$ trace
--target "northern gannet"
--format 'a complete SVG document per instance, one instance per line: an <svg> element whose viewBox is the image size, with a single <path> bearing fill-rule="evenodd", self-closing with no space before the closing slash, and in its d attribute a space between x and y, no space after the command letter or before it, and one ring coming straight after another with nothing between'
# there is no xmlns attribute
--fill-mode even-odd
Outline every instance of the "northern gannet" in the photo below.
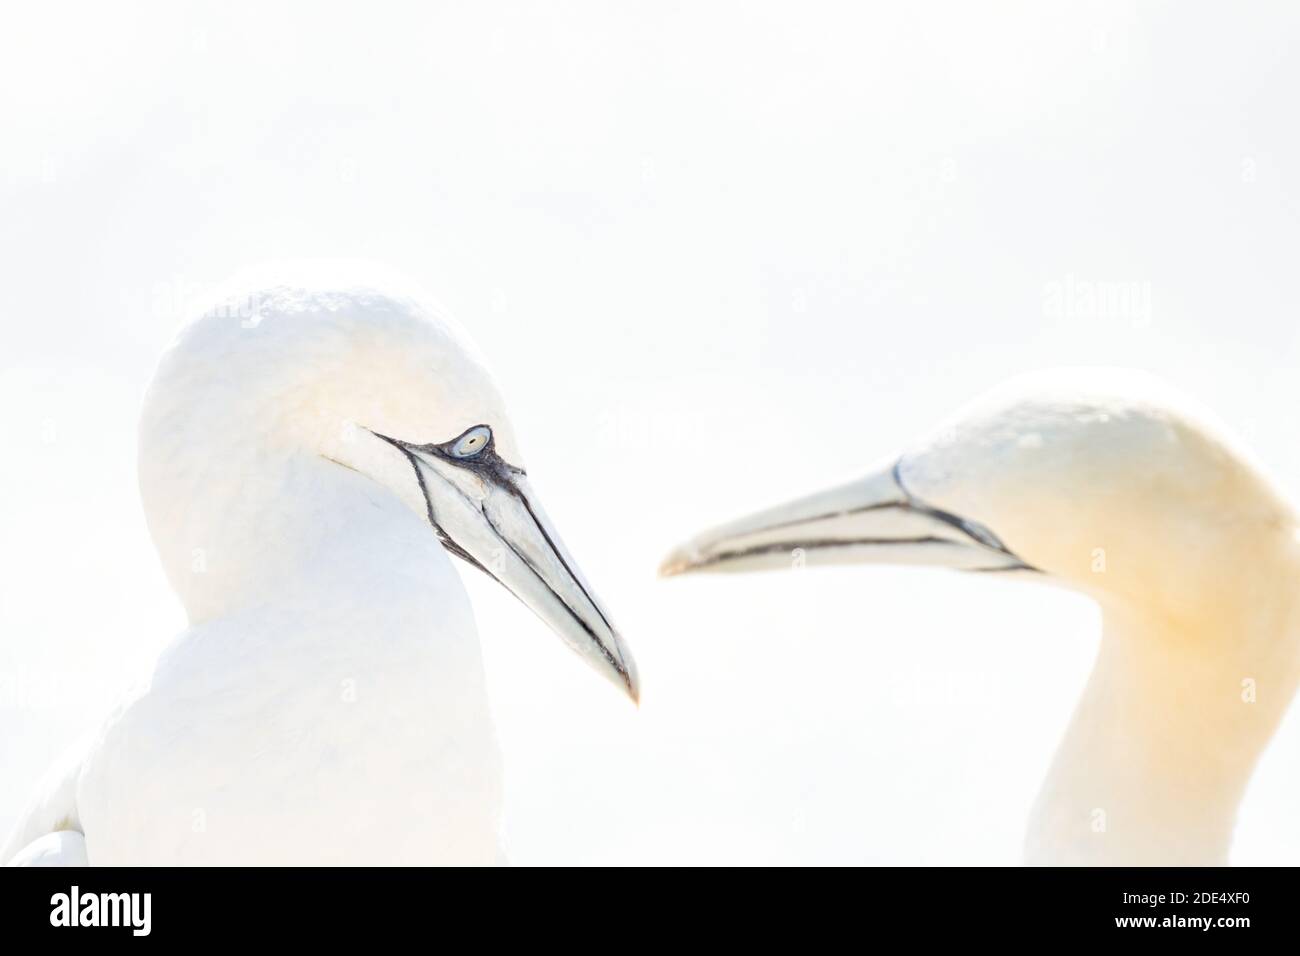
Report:
<svg viewBox="0 0 1300 956"><path fill-rule="evenodd" d="M41 786L0 857L17 863L166 864L475 864L497 862L502 785L501 766L471 606L450 558L454 555L511 590L594 667L635 700L639 689L633 659L537 502L496 386L460 330L418 299L367 286L289 284L242 296L192 322L166 352L146 396L140 429L140 483L149 529L190 625L160 655L147 681Z"/></svg>
<svg viewBox="0 0 1300 956"><path fill-rule="evenodd" d="M863 478L705 532L668 555L661 573L785 568L794 564L907 563L1053 582L1092 596L1102 608L1104 629L1096 664L1034 807L1025 842L1025 861L1035 864L1225 864L1237 809L1254 765L1294 695L1300 670L1300 550L1296 513L1254 466L1197 410L1146 375L1115 370L1070 370L1019 378L987 395L923 443Z"/></svg>

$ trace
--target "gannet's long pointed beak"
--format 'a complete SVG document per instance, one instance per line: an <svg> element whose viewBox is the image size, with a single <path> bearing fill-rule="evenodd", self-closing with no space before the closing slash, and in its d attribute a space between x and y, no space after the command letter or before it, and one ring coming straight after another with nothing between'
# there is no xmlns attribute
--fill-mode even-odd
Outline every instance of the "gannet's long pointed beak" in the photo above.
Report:
<svg viewBox="0 0 1300 956"><path fill-rule="evenodd" d="M475 444L475 428L455 441L440 445L415 445L378 435L403 452L413 467L428 509L428 520L448 550L496 579L548 624L575 651L634 700L639 701L639 684L634 660L534 496L524 472L496 456L489 429L481 425L483 440Z"/></svg>
<svg viewBox="0 0 1300 956"><path fill-rule="evenodd" d="M698 571L723 572L781 569L820 564L880 563L934 565L973 571L1035 570L1009 551L988 528L931 506L908 493L901 481L896 462L868 477L780 505L704 532L672 551L659 567L663 577Z"/></svg>

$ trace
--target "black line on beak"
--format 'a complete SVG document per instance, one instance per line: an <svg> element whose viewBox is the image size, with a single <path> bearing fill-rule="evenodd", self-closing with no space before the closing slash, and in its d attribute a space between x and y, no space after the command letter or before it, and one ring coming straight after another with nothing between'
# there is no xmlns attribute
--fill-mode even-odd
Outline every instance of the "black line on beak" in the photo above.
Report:
<svg viewBox="0 0 1300 956"><path fill-rule="evenodd" d="M1015 561L1014 565L999 567L961 569L972 572L989 573L1021 570L1042 573L1039 569L1028 564L1008 549L992 531L980 524L927 504L911 494L903 483L900 472L901 462L900 458L891 468L891 478L901 494L897 500L881 501L859 507L827 512L809 517L788 520L758 530L767 532L828 519L880 510L897 509L927 516L950 526L981 547L1001 554ZM724 561L803 548L808 549L825 549L837 547L941 544L964 545L963 541L934 536L915 536L895 538L824 539L800 542L775 543L720 553L701 562L695 567L704 567Z"/></svg>
<svg viewBox="0 0 1300 956"><path fill-rule="evenodd" d="M437 521L430 494L417 460L412 452L401 442L376 432L371 432L397 448L406 458L413 468L426 508L427 519L445 549L500 583L496 576L456 542L441 526Z"/></svg>
<svg viewBox="0 0 1300 956"><path fill-rule="evenodd" d="M954 527L988 549L997 551L1015 560L1023 570L1040 571L1026 563L1017 555L1008 549L998 536L988 528L978 523L940 509L932 507L916 498L908 491L901 479L901 458L894 463L891 473L894 482L905 497L907 505L911 510L931 516Z"/></svg>
<svg viewBox="0 0 1300 956"><path fill-rule="evenodd" d="M779 542L731 551L720 552L690 566L694 568L701 568L727 561L768 554L791 552L799 549L808 550L826 550L859 546L934 545L946 545L965 546L962 541L936 536L916 536L899 538L865 538L823 539L793 542ZM1023 570L1035 572L1039 570L1022 562L1013 555L1009 555L1018 563L1010 566L982 568L965 568L959 570L982 573L990 573Z"/></svg>
<svg viewBox="0 0 1300 956"><path fill-rule="evenodd" d="M483 516L496 535L559 603L588 635L608 662L623 678L631 690L630 676L625 667L604 644L591 627L554 589L534 566L499 529L485 510ZM605 623L609 625L598 607L593 601L592 605ZM551 548L568 571L568 566L558 552ZM582 590L582 585L570 570L570 576Z"/></svg>
<svg viewBox="0 0 1300 956"><path fill-rule="evenodd" d="M551 537L545 526L535 512L529 500L512 479L508 479L502 482L521 502L546 542L561 564L613 636L617 632L605 615L599 604L589 592L580 577L568 563L561 549Z"/></svg>

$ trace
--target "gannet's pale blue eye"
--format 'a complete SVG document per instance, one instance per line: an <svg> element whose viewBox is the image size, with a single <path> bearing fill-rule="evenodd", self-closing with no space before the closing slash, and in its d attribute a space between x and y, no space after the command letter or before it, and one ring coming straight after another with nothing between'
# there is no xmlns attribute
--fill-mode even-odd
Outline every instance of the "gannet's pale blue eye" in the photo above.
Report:
<svg viewBox="0 0 1300 956"><path fill-rule="evenodd" d="M451 448L452 455L457 458L472 458L479 454L490 443L492 432L486 425L480 425L468 430L455 441Z"/></svg>

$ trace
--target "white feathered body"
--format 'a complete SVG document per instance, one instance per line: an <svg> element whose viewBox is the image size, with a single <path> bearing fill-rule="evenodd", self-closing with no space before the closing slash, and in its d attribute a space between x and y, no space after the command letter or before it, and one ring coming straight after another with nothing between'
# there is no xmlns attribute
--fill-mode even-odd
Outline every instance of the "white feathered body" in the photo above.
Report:
<svg viewBox="0 0 1300 956"><path fill-rule="evenodd" d="M76 760L43 793L9 848L11 853L62 823L86 833L86 854L91 865L208 864L487 864L497 862L502 786L500 756L490 715L478 640L466 592L443 547L411 511L355 474L331 463L312 463L308 469L316 488L302 519L322 508L324 533L312 537L310 550L283 549L296 568L277 567L274 600L261 601L185 631L161 654L149 681L113 714Z"/></svg>

